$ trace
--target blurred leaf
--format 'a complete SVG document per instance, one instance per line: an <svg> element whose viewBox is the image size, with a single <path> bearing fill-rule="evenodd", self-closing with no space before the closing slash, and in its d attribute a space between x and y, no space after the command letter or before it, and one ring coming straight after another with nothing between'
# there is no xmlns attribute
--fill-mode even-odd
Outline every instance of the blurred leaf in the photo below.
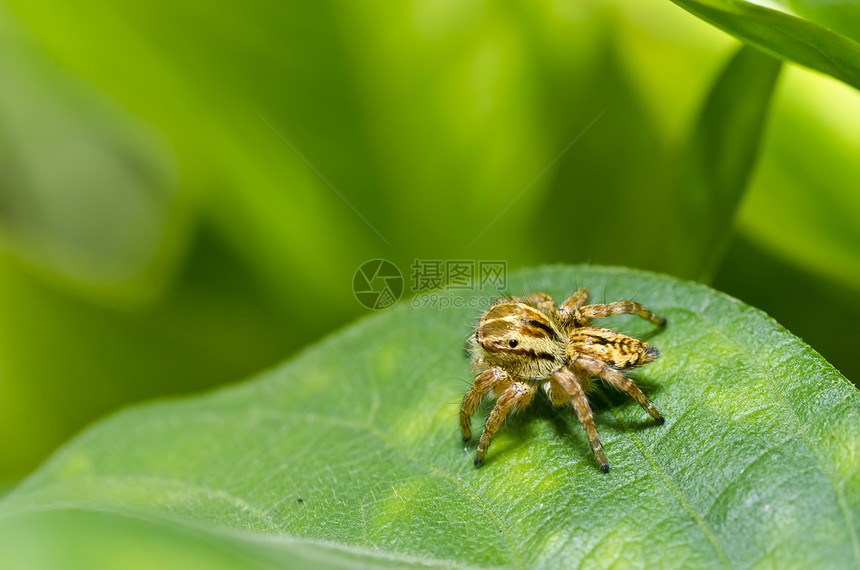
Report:
<svg viewBox="0 0 860 570"><path fill-rule="evenodd" d="M0 447L0 480L19 479L33 470L50 452L93 419L136 400L205 389L215 384L237 381L283 358L295 327L250 276L247 268L210 228L201 226L181 273L163 296L143 310L128 310L83 298L7 255L0 254ZM312 340L333 326L324 315L301 328Z"/></svg>
<svg viewBox="0 0 860 570"><path fill-rule="evenodd" d="M593 395L597 424L614 470L606 476L597 470L585 436L570 414L538 404L511 419L497 437L481 470L472 468L472 448L462 449L456 423L459 400L471 377L461 349L476 309L433 310L403 304L352 325L254 381L202 397L132 408L88 429L0 503L1 526L13 532L0 549L0 561L36 560L45 547L33 534L47 524L59 556L76 547L80 529L114 528L142 566L163 559L164 548L176 548L191 560L215 563L205 544L216 543L227 569L243 556L260 567L292 567L296 558L272 556L273 550L324 541L304 554L338 551L330 565L381 565L367 556L396 560L401 565L552 567L592 563L644 567L687 566L848 567L860 561L856 523L860 514L860 395L815 352L763 314L704 286L631 270L577 266L540 268L508 276L512 294L541 289L561 299L579 285L589 286L596 301L634 297L669 319L662 331L633 318L614 319L611 326L642 337L649 332L663 356L634 375L668 420L664 426L655 426L635 403L616 394ZM93 569L118 551L87 540L71 560ZM463 304L477 300L462 291L452 298Z"/></svg>
<svg viewBox="0 0 860 570"><path fill-rule="evenodd" d="M683 239L678 214L680 198L688 189L679 187L678 139L692 137L696 114L714 81L713 65L724 61L726 45L735 43L724 36L715 42L723 51L713 48L712 28L693 20L702 42L683 41L684 50L690 49L700 61L708 61L708 67L684 71L690 82L680 85L664 76L666 83L657 82L650 72L670 62L678 64L679 39L660 36L655 28L637 29L622 17L609 22L615 32L599 41L590 65L564 70L560 61L557 69L545 70L540 83L548 84L542 105L547 140L554 140L557 156L547 156L545 174L487 232L482 241L519 247L532 240L536 245L531 259L551 261L557 259L591 261L650 268L690 277L698 277L706 251L688 252L701 244ZM502 211L507 200L488 201L488 212ZM681 10L669 10L669 25L682 24L671 19L672 15L692 20ZM533 199L540 205L536 220L527 223ZM511 236L512 228L529 228L528 238ZM613 232L593 231L596 224L612 224ZM550 51L539 58L556 64ZM548 217L547 212L557 212L562 218ZM677 102L673 109L666 108L671 100ZM576 53L576 45L564 46Z"/></svg>
<svg viewBox="0 0 860 570"><path fill-rule="evenodd" d="M860 294L860 194L857 190L860 177L860 96L857 91L826 77L793 67L783 78L780 96L773 104L772 115L755 178L738 216L739 230L756 246L805 271L819 275L823 281L839 283ZM829 325L836 332L843 326L834 322ZM776 288L783 286L777 279L769 286ZM785 310L797 310L795 301Z"/></svg>
<svg viewBox="0 0 860 570"><path fill-rule="evenodd" d="M683 238L676 241L680 255L686 254L686 267L699 268L698 278L706 278L712 275L724 253L732 231L735 212L744 194L757 157L771 98L782 62L746 45L736 53L717 80L705 103L698 120L692 131L690 143L682 148L690 155L678 162L684 165L679 196L681 211L677 218Z"/></svg>
<svg viewBox="0 0 860 570"><path fill-rule="evenodd" d="M394 5L318 2L311 6L258 0L243 4L215 3L203 10L196 3L159 1L143 5L87 0L87 11L56 0L8 0L63 64L130 105L143 117L155 117L178 149L192 149L220 184L207 194L206 210L268 288L281 296L285 310L296 311L294 299L301 295L316 314L324 303L332 313L354 314L354 300L343 286L363 260L385 256L401 266L423 259L508 259L512 266L559 260L588 260L673 270L645 211L658 212L675 198L668 192L641 192L642 181L664 176L676 158L674 132L653 115L655 102L675 123L694 113L728 38L669 4L656 2L641 19L635 2L581 1L574 7L517 2L504 4L418 2ZM625 221L612 236L573 235L566 224L544 224L546 204L572 214L604 207L604 192L611 192ZM545 228L539 239L510 239L510 227ZM655 82L653 67L662 75L683 68L683 81ZM681 39L660 37L668 21ZM632 57L651 64L636 70Z"/></svg>
<svg viewBox="0 0 860 570"><path fill-rule="evenodd" d="M820 26L788 14L739 0L671 0L676 4L734 36L770 54L827 74L860 90L860 43Z"/></svg>
<svg viewBox="0 0 860 570"><path fill-rule="evenodd" d="M777 0L782 4L787 4L794 12L854 39L860 42L860 1L856 0Z"/></svg>
<svg viewBox="0 0 860 570"><path fill-rule="evenodd" d="M139 303L152 298L160 289L181 248L176 242L185 242L189 221L182 204L188 198L178 192L178 164L161 134L76 77L60 69L32 45L0 3L0 141L0 246L102 301L106 295Z"/></svg>

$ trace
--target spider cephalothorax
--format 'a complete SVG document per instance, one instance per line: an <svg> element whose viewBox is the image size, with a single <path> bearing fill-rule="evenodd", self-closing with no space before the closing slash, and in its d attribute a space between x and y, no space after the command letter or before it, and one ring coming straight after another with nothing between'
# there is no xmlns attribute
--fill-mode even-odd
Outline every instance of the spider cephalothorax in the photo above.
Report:
<svg viewBox="0 0 860 570"><path fill-rule="evenodd" d="M663 417L635 384L621 372L656 359L659 354L657 349L641 341L607 329L588 326L591 319L620 314L635 314L663 327L666 321L633 301L623 301L606 304L584 305L588 298L588 290L580 288L558 308L550 296L540 293L499 299L481 317L470 343L473 372L476 376L461 405L460 420L464 442L471 438L470 417L485 394L492 393L497 401L486 423L477 448L475 465L480 466L490 442L510 410L529 405L538 387L542 387L553 405L561 405L571 401L578 419L585 429L601 470L608 473L609 466L600 443L586 395L592 374L629 394L659 423L663 423Z"/></svg>

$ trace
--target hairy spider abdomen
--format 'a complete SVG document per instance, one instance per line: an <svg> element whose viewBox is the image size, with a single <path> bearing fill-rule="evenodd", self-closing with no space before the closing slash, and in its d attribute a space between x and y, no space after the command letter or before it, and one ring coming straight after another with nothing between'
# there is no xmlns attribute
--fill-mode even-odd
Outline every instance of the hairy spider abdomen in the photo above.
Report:
<svg viewBox="0 0 860 570"><path fill-rule="evenodd" d="M569 338L567 351L570 358L574 358L578 355L592 356L600 359L616 369L626 369L650 362L659 356L659 351L654 347L634 338L604 328L590 327L581 327L574 330Z"/></svg>

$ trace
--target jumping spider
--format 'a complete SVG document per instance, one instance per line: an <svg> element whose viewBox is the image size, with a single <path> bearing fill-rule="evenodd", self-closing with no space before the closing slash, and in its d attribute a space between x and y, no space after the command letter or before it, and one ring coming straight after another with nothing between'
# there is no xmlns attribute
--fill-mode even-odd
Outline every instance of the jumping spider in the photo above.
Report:
<svg viewBox="0 0 860 570"><path fill-rule="evenodd" d="M634 314L662 327L667 321L637 303L629 300L603 304L585 305L589 294L588 289L580 288L558 308L550 295L535 293L521 297L507 297L497 300L480 318L474 336L469 339L473 373L476 377L464 397L460 411L460 421L464 442L471 439L471 416L485 394L490 392L498 399L487 420L477 447L475 465L480 466L492 438L510 411L529 404L540 385L553 405L559 406L570 400L579 421L585 429L592 449L602 471L609 472L609 465L600 443L586 395L590 384L590 375L595 375L634 398L658 423L664 423L664 418L631 379L621 372L656 359L660 353L657 349L641 341L607 329L588 326L591 319L621 314Z"/></svg>

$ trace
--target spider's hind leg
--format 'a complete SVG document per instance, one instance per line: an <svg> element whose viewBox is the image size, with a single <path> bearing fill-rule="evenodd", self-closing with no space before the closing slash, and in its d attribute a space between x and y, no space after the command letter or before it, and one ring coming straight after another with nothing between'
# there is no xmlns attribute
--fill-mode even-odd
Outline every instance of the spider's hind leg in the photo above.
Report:
<svg viewBox="0 0 860 570"><path fill-rule="evenodd" d="M586 322L591 319L623 314L634 314L659 326L664 326L666 323L666 319L657 315L638 303L631 300L601 304L597 304L584 306L579 309L580 314Z"/></svg>
<svg viewBox="0 0 860 570"><path fill-rule="evenodd" d="M617 369L612 367L600 359L590 356L579 355L574 361L574 364L601 378L611 385L629 395L659 423L664 423L664 419L662 415L633 381Z"/></svg>
<svg viewBox="0 0 860 570"><path fill-rule="evenodd" d="M609 470L609 465L601 444L594 422L593 415L585 393L588 387L588 377L581 369L575 369L577 374L567 367L563 366L552 373L551 377L568 395L572 403L578 419L585 430L594 454L598 462L600 470L606 474Z"/></svg>

